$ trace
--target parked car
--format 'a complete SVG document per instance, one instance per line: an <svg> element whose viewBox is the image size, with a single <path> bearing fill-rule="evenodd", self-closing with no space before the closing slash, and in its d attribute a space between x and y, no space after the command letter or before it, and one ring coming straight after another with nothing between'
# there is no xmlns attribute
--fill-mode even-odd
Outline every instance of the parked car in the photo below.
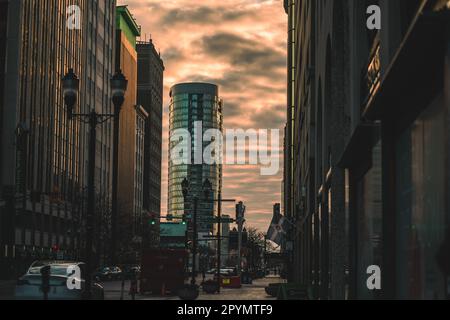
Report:
<svg viewBox="0 0 450 320"><path fill-rule="evenodd" d="M111 269L108 267L104 267L97 269L93 274L93 279L96 281L103 282L112 280L112 276Z"/></svg>
<svg viewBox="0 0 450 320"><path fill-rule="evenodd" d="M126 265L122 267L122 276L124 276L126 280L131 280L135 275L138 279L139 277L141 272L140 270L140 266L136 265Z"/></svg>
<svg viewBox="0 0 450 320"><path fill-rule="evenodd" d="M109 267L110 273L110 279L113 280L118 280L122 279L122 272L121 268L120 268L116 266L111 266L113 267Z"/></svg>
<svg viewBox="0 0 450 320"><path fill-rule="evenodd" d="M235 269L231 268L221 268L220 271L221 275L224 276L231 276L235 274ZM217 269L214 268L207 271L207 274L216 275L217 273Z"/></svg>
<svg viewBox="0 0 450 320"><path fill-rule="evenodd" d="M233 276L235 272L236 271L232 268L222 268L220 271L221 275L224 276Z"/></svg>
<svg viewBox="0 0 450 320"><path fill-rule="evenodd" d="M205 273L208 274L216 274L217 272L218 271L214 268L209 270Z"/></svg>
<svg viewBox="0 0 450 320"><path fill-rule="evenodd" d="M85 268L84 263L78 262L43 261L42 261L37 261L32 264L25 275L18 279L15 289L15 300L44 300L43 281L41 270L45 267L49 267L50 272L49 281L49 289L47 297L48 300L82 300L85 289L85 280L83 276ZM81 287L80 289L75 288L73 289L68 287L69 267L76 267L80 268L81 274L81 279L79 279ZM91 287L92 297L93 300L104 300L104 290L102 286L94 282Z"/></svg>

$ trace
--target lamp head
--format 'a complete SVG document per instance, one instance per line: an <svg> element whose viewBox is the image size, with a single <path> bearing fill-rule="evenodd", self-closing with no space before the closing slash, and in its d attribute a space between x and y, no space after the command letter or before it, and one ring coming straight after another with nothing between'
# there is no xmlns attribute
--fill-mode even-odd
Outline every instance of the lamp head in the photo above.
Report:
<svg viewBox="0 0 450 320"><path fill-rule="evenodd" d="M69 118L71 118L73 113L74 107L76 103L79 89L79 80L77 76L71 67L62 80L62 87L64 100L67 110Z"/></svg>
<svg viewBox="0 0 450 320"><path fill-rule="evenodd" d="M121 70L118 70L111 79L110 81L111 91L113 103L116 109L116 113L120 113L120 109L124 102L125 98L124 98L126 90L128 85L128 81L124 75L123 74Z"/></svg>

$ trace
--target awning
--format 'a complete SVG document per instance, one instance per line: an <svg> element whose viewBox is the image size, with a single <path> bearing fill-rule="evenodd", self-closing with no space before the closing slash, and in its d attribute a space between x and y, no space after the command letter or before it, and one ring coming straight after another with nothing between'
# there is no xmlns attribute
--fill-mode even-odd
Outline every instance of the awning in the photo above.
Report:
<svg viewBox="0 0 450 320"><path fill-rule="evenodd" d="M339 161L338 166L342 168L352 168L356 165L362 162L363 159L367 159L367 157L371 157L372 153L372 148L376 143L379 136L379 124L364 123L357 126L351 137L349 142L347 144L346 148L341 156Z"/></svg>
<svg viewBox="0 0 450 320"><path fill-rule="evenodd" d="M381 84L378 90L369 101L363 113L363 118L369 120L378 120L389 119L395 122L398 119L407 115L416 115L429 104L431 100L443 88L444 70L444 61L447 43L446 35L447 31L447 26L450 20L449 9L441 12L425 13L418 17L417 21L410 29L382 79Z"/></svg>

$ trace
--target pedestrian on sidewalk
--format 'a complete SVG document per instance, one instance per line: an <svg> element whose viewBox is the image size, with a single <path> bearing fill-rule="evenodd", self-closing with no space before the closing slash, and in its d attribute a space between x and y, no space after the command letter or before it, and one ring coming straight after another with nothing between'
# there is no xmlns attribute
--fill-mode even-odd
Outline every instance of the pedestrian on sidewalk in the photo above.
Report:
<svg viewBox="0 0 450 320"><path fill-rule="evenodd" d="M137 292L138 288L137 275L135 270L133 270L132 273L131 279L130 290L129 294L131 295L132 299L132 300L136 300L135 299Z"/></svg>

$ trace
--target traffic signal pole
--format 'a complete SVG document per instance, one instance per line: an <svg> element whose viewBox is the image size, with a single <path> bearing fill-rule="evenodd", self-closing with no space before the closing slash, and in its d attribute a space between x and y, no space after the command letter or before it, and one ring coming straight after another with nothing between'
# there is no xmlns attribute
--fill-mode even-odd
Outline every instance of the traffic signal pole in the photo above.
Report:
<svg viewBox="0 0 450 320"><path fill-rule="evenodd" d="M196 265L197 245L197 236L198 238L197 231L197 213L198 199L196 196L194 199L194 204L193 225L193 249L192 253L193 257L192 266L192 275L191 284L194 285L196 284Z"/></svg>
<svg viewBox="0 0 450 320"><path fill-rule="evenodd" d="M263 263L264 277L266 277L267 273L267 235L268 234L264 235L264 248Z"/></svg>
<svg viewBox="0 0 450 320"><path fill-rule="evenodd" d="M217 274L218 284L217 291L220 295L221 283L221 279L220 281L221 274L220 269L221 271L221 214L222 200L222 196L221 191L219 191L218 196L218 223L217 240L217 244L218 248L217 253L218 251L217 264Z"/></svg>
<svg viewBox="0 0 450 320"><path fill-rule="evenodd" d="M241 273L241 269L242 263L241 259L242 253L241 254L242 244L242 233L243 225L241 217L238 221L238 264L238 274L240 277Z"/></svg>

